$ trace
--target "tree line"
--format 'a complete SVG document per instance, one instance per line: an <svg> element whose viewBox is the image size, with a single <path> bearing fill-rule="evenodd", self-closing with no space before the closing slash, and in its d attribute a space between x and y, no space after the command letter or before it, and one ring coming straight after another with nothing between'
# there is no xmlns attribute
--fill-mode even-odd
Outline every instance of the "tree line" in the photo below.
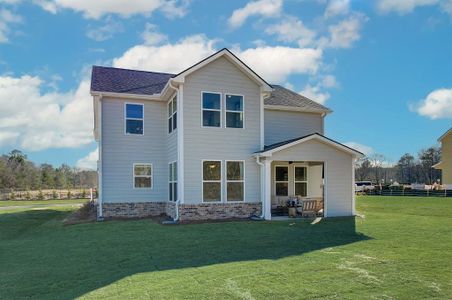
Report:
<svg viewBox="0 0 452 300"><path fill-rule="evenodd" d="M420 150L415 156L409 153L406 153L400 157L396 164L390 166L388 160L384 155L378 154L372 154L361 159L357 162L355 176L357 181L371 181L377 184L389 184L395 181L406 184L415 183L433 184L439 179L441 178L441 171L433 168L433 166L440 161L441 153L441 148L434 146Z"/></svg>
<svg viewBox="0 0 452 300"><path fill-rule="evenodd" d="M81 170L70 166L66 164L56 167L46 163L38 165L29 160L26 154L19 150L14 150L9 153L0 156L0 190L29 190L52 189L87 188L97 187L97 171Z"/></svg>

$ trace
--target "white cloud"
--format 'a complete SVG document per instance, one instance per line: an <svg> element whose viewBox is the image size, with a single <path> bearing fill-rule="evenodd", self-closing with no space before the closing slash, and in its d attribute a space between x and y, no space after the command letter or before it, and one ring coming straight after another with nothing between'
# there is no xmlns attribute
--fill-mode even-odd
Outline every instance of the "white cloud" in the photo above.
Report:
<svg viewBox="0 0 452 300"><path fill-rule="evenodd" d="M113 37L115 34L123 31L123 26L121 22L113 20L111 17L107 17L106 21L105 19L105 24L99 27L95 28L91 28L86 32L86 36L96 41L104 41L109 39Z"/></svg>
<svg viewBox="0 0 452 300"><path fill-rule="evenodd" d="M49 12L54 14L63 9L71 9L75 11L80 12L87 18L92 18L97 19L108 14L117 14L126 17L138 14L149 15L155 11L160 10L168 17L180 17L186 15L186 8L189 2L185 0L181 1L173 0L131 0L127 1L119 0L35 0L36 3Z"/></svg>
<svg viewBox="0 0 452 300"><path fill-rule="evenodd" d="M9 39L8 34L9 34L11 30L10 26L13 24L22 22L22 20L21 16L17 15L6 9L0 9L0 43L5 43L9 41Z"/></svg>
<svg viewBox="0 0 452 300"><path fill-rule="evenodd" d="M330 75L326 75L322 77L321 81L321 85L326 88L331 88L338 87L339 85L335 77L336 76Z"/></svg>
<svg viewBox="0 0 452 300"><path fill-rule="evenodd" d="M423 6L427 6L434 5L439 3L449 1L437 0L378 0L377 7L379 11L385 13L392 12L396 12L400 14L406 14L412 12L415 8Z"/></svg>
<svg viewBox="0 0 452 300"><path fill-rule="evenodd" d="M159 46L155 45L138 45L129 49L121 56L113 60L113 66L117 67L156 71L164 72L177 73L192 65L210 55L216 51L214 47L214 40L210 40L202 35L193 35L185 38L173 44L168 43Z"/></svg>
<svg viewBox="0 0 452 300"><path fill-rule="evenodd" d="M15 143L19 134L16 132L7 131L4 131L0 132L0 147L13 144Z"/></svg>
<svg viewBox="0 0 452 300"><path fill-rule="evenodd" d="M157 26L154 24L146 23L145 28L146 29L142 32L141 36L143 40L146 45L157 45L167 41L167 36L161 33L157 30Z"/></svg>
<svg viewBox="0 0 452 300"><path fill-rule="evenodd" d="M97 148L84 157L76 161L76 167L82 169L96 170L97 168L98 155L99 149Z"/></svg>
<svg viewBox="0 0 452 300"><path fill-rule="evenodd" d="M243 25L243 24L249 17L253 16L272 17L276 17L280 15L282 8L282 0L258 0L256 1L252 1L246 4L244 7L234 10L232 14L228 20L229 25L233 28L237 28Z"/></svg>
<svg viewBox="0 0 452 300"><path fill-rule="evenodd" d="M410 106L410 110L417 112L419 115L428 117L432 119L452 118L452 89L443 88L435 90L428 94L426 98L420 101L418 104Z"/></svg>
<svg viewBox="0 0 452 300"><path fill-rule="evenodd" d="M169 43L158 45L138 45L129 49L121 56L113 60L113 66L118 67L165 72L176 73L194 64L217 51L214 46L216 40L211 40L203 35L195 35L184 38L173 44ZM263 46L261 47L249 48L245 50L236 49L235 54L266 80L277 83L282 83L290 74L315 74L317 71L322 61L322 50L318 49L304 48L296 48L277 46L278 47Z"/></svg>
<svg viewBox="0 0 452 300"><path fill-rule="evenodd" d="M237 55L254 70L266 80L275 83L283 83L291 74L315 74L318 70L322 62L322 57L323 53L321 49L305 48L297 48L278 46L273 47L267 46L262 47L250 48L243 51L239 51Z"/></svg>
<svg viewBox="0 0 452 300"><path fill-rule="evenodd" d="M40 150L50 148L62 148L67 147L71 148L85 145L93 141L92 132L93 113L92 108L92 99L89 93L89 80L83 80L75 91L64 93L54 92L42 93L41 88L46 85L40 78L26 75L21 77L0 76L0 121L0 132L10 133L2 136L3 143L7 143L17 145L27 150Z"/></svg>
<svg viewBox="0 0 452 300"><path fill-rule="evenodd" d="M368 146L355 142L347 142L343 144L345 145L359 151L360 152L367 156L376 152L374 150L372 147Z"/></svg>
<svg viewBox="0 0 452 300"><path fill-rule="evenodd" d="M330 0L325 10L324 16L327 18L333 17L339 15L345 15L349 13L350 7L350 0Z"/></svg>
<svg viewBox="0 0 452 300"><path fill-rule="evenodd" d="M364 22L365 22L369 19L365 15L357 13L345 19L334 25L329 26L328 30L330 35L326 40L325 38L319 42L321 46L333 48L347 48L351 47L354 42L361 38L360 32Z"/></svg>
<svg viewBox="0 0 452 300"><path fill-rule="evenodd" d="M302 95L308 98L321 104L323 104L330 98L330 94L327 92L323 92L321 91L321 87L319 85L315 85L307 84L304 88L300 93Z"/></svg>
<svg viewBox="0 0 452 300"><path fill-rule="evenodd" d="M316 32L307 28L302 21L293 16L289 16L279 23L271 25L265 29L265 33L272 35L277 35L277 40L285 42L292 42L296 41L300 47L304 47L313 43L314 39L316 36Z"/></svg>

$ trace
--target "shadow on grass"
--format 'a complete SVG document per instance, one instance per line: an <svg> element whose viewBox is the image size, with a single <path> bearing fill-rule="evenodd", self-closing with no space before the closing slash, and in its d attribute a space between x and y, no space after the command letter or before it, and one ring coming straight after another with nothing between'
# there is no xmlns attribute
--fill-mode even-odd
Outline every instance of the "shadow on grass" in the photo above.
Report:
<svg viewBox="0 0 452 300"><path fill-rule="evenodd" d="M105 286L123 278L137 273L205 266L224 263L268 259L272 260L305 253L320 249L348 244L369 239L370 238L355 231L355 218L341 218L324 220L314 225L307 221L249 222L239 222L170 226L162 226L149 220L127 221L119 221L63 226L61 222L69 212L51 210L0 214L0 299L25 297L71 299Z"/></svg>

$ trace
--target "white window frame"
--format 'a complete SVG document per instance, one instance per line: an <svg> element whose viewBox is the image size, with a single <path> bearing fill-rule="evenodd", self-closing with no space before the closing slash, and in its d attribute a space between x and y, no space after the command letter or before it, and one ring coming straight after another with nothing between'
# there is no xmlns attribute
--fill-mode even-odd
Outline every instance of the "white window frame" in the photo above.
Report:
<svg viewBox="0 0 452 300"><path fill-rule="evenodd" d="M224 93L224 107L225 111L224 116L224 120L225 128L237 129L245 129L245 96L241 94L228 93ZM243 117L243 125L241 128L239 127L228 127L227 124L227 114L228 112L233 113L241 113ZM228 94L230 96L238 96L242 97L242 111L230 110L227 109L227 98Z"/></svg>
<svg viewBox="0 0 452 300"><path fill-rule="evenodd" d="M132 172L133 181L132 183L133 189L144 190L148 190L153 189L154 184L153 175L153 164L151 163L133 163L133 167ZM150 176L146 175L135 175L135 166L138 166L136 165L141 165L150 166L151 168L151 174ZM135 187L135 178L138 177L138 178L145 177L150 177L151 181L151 186L149 187Z"/></svg>
<svg viewBox="0 0 452 300"><path fill-rule="evenodd" d="M219 92L205 91L201 91L201 98L200 102L201 114L201 127L204 128L216 128L218 129L223 127L223 101L223 94ZM221 95L220 96L220 109L208 109L210 108L204 109L203 106L203 94L206 93ZM203 111L212 111L219 112L220 114L220 125L219 127L213 126L204 126L203 117Z"/></svg>
<svg viewBox="0 0 452 300"><path fill-rule="evenodd" d="M306 183L306 196L303 196L299 195L302 197L308 197L308 166L306 165L294 165L293 172L293 193L296 197L296 187L295 189L296 183ZM302 181L298 180L297 182L296 177L296 171L295 173L296 168L305 168L306 180Z"/></svg>
<svg viewBox="0 0 452 300"><path fill-rule="evenodd" d="M168 163L168 166L172 168L172 174L174 174L174 165L176 168L177 169L178 167L177 161L173 161ZM168 201L173 202L174 202L178 200L177 197L179 196L178 194L176 198L174 198L174 184L172 193L174 199L172 201L170 198L171 192L172 191L168 190ZM171 184L178 183L178 179L176 176L175 180L170 180L172 179L170 175L168 178L168 188L170 183ZM177 177L179 173L179 170L177 170L177 171ZM177 188L176 189L177 191Z"/></svg>
<svg viewBox="0 0 452 300"><path fill-rule="evenodd" d="M288 197L290 193L289 190L290 176L289 165L275 165L274 168L274 186L275 196L280 197ZM276 171L277 167L283 167L287 169L287 177L288 175L287 181L277 181L276 178ZM277 191L276 186L277 183L287 183L287 195L277 195Z"/></svg>
<svg viewBox="0 0 452 300"><path fill-rule="evenodd" d="M177 97L177 93L168 101L167 106L167 127L168 125L168 120L171 119L171 133L169 130L169 126L167 129L167 134L169 135L175 132L176 131L179 124L178 123L176 128L175 129L173 120L174 116L177 112L177 106L175 112L173 109L173 102L175 98L177 102L178 101ZM171 115L169 115L169 107L171 107ZM177 123L177 120L176 121Z"/></svg>
<svg viewBox="0 0 452 300"><path fill-rule="evenodd" d="M125 135L129 135L136 136L144 135L144 104L142 103L125 102L124 105L124 131ZM143 129L141 134L137 133L128 133L127 130L127 120L139 120L143 122ZM142 106L142 110L143 114L142 118L128 118L127 115L127 105L138 105Z"/></svg>
<svg viewBox="0 0 452 300"><path fill-rule="evenodd" d="M223 195L223 168L224 170L223 162L222 160L214 159L203 159L201 162L201 183L202 203L223 203L224 198ZM213 202L211 201L204 201L204 183L208 182L218 183L220 183L220 201ZM209 161L216 162L220 162L220 169L221 167L220 174L220 180L204 180L204 173L203 175L204 167L204 162L211 162Z"/></svg>
<svg viewBox="0 0 452 300"><path fill-rule="evenodd" d="M224 175L225 181L225 197L224 202L227 203L244 203L245 201L245 194L246 196L245 187L245 167L245 160L225 160L225 166L224 171L225 177ZM235 182L239 183L243 183L243 200L241 201L228 201L227 194L227 186L229 182L233 183ZM239 162L243 163L243 179L241 180L228 180L227 175L227 163L229 162Z"/></svg>

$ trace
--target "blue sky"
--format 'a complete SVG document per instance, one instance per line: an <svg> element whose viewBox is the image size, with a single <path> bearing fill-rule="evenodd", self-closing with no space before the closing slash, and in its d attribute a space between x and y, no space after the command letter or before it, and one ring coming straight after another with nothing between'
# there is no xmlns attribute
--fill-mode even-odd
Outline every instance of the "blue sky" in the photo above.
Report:
<svg viewBox="0 0 452 300"><path fill-rule="evenodd" d="M84 167L94 166L96 145L92 136L92 100L89 94L90 67L94 64L159 71L177 72L219 49L227 46L268 81L284 85L328 106L335 112L326 118L326 135L369 153L381 153L393 162L406 152L415 153L421 148L436 144L436 139L452 125L452 0L380 0L370 1L326 0L284 0L226 1L192 0L180 1L143 0L129 1L107 0L102 1L82 0L0 0L0 152L5 153L17 148L26 152L33 161L58 165L62 163Z"/></svg>

